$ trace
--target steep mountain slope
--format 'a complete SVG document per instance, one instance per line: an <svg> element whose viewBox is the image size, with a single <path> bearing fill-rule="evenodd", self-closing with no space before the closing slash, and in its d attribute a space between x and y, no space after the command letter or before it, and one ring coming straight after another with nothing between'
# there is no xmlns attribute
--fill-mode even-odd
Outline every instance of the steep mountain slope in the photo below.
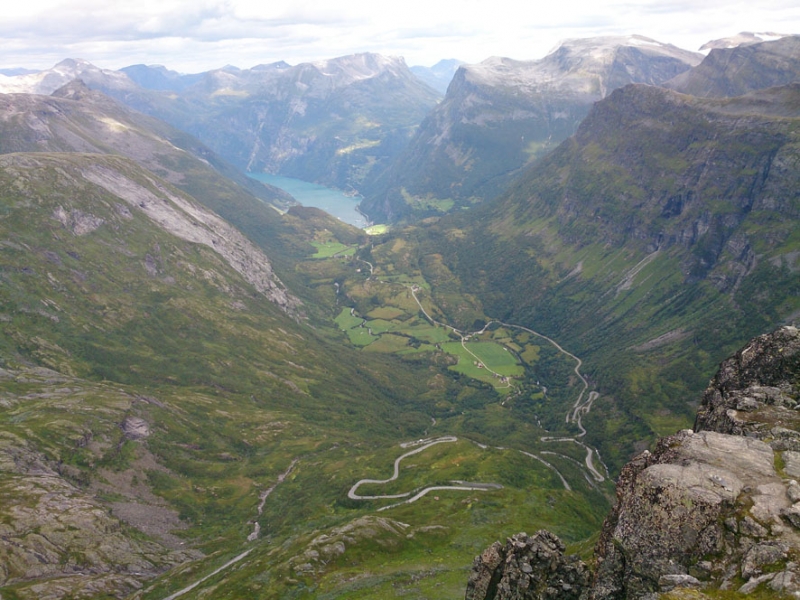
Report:
<svg viewBox="0 0 800 600"><path fill-rule="evenodd" d="M665 83L666 87L688 94L701 97L729 97L742 95L752 91L797 82L800 78L800 36L794 35L771 41L749 43L728 48L712 49L701 64Z"/></svg>
<svg viewBox="0 0 800 600"><path fill-rule="evenodd" d="M470 322L483 311L490 316L536 327L560 338L583 356L597 385L616 398L616 409L602 399L596 406L607 409L604 421L594 409L588 420L596 429L589 439L619 461L622 440L688 423L691 407L680 399L684 391L702 386L715 362L753 332L796 317L800 309L798 267L800 201L797 163L800 158L800 86L778 88L731 100L700 100L658 88L636 85L620 89L595 106L574 137L529 170L503 198L472 211L419 226L406 234L422 242L421 256L439 256L453 276L438 278L439 294L449 299L449 314L455 321ZM639 433L616 431L624 425L638 427ZM463 295L457 301L452 288L456 281ZM466 292L479 302L471 306Z"/></svg>
<svg viewBox="0 0 800 600"><path fill-rule="evenodd" d="M17 153L0 156L2 266L2 440L3 534L0 586L14 597L98 596L131 592L164 569L200 555L197 550L180 549L184 542L168 532L189 525L169 502L153 494L153 472L172 478L178 474L166 468L155 447L141 445L160 421L162 427L195 402L206 402L202 391L217 374L228 371L228 394L234 394L255 354L247 348L246 328L235 324L239 318L261 327L294 323L279 307L290 308L294 303L271 272L269 261L261 252L217 216L128 159L85 154ZM239 363L224 367L218 344L234 335ZM258 385L261 392L293 389L286 371ZM183 385L189 394L183 409L169 402ZM270 360L273 372L281 358L260 352L260 361ZM164 411L158 421L150 410Z"/></svg>
<svg viewBox="0 0 800 600"><path fill-rule="evenodd" d="M286 206L294 201L288 194L247 177L194 138L162 122L134 111L98 92L89 90L78 81L58 89L54 96L18 94L0 95L0 105L3 109L0 119L0 153L23 151L63 152L67 151L120 154L129 157L188 193L244 232L251 240L265 250L276 267L300 293L304 294L304 287L295 275L294 260L315 251L308 241L314 237L310 230L327 229L337 231L341 228L332 217L316 224L280 215L272 206ZM304 310L315 310L314 304L308 304Z"/></svg>
<svg viewBox="0 0 800 600"><path fill-rule="evenodd" d="M47 151L111 152L123 154L145 165L159 175L209 201L213 197L252 194L269 203L284 207L293 203L293 199L281 190L254 181L234 168L197 140L165 123L131 110L101 93L91 91L80 81L74 81L54 91L52 96L25 94L0 95L3 111L0 123L3 135L0 139L0 152Z"/></svg>
<svg viewBox="0 0 800 600"><path fill-rule="evenodd" d="M544 59L533 61L517 61L505 58L491 58L478 65L462 66L456 74L445 99L425 120L408 148L374 186L366 188L363 209L374 218L394 221L405 217L435 214L490 198L498 194L525 165L555 147L573 133L593 103L618 88L632 82L658 84L699 63L701 56L639 36L567 40Z"/></svg>

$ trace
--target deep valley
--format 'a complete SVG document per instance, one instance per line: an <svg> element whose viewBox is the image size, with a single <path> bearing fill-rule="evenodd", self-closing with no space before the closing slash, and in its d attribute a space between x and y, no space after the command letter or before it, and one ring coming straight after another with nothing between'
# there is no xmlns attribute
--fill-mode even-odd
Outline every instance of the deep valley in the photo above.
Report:
<svg viewBox="0 0 800 600"><path fill-rule="evenodd" d="M474 66L446 60L432 70L409 69L402 59L367 53L293 66L279 63L185 75L139 64L113 72L77 59L0 82L0 600L127 598L131 600L409 598L512 600L792 598L800 594L800 431L796 414L800 404L800 36L728 41L701 55L639 36L570 40L535 62L494 57ZM297 178L359 196L369 227L359 228L259 181L265 174Z"/></svg>

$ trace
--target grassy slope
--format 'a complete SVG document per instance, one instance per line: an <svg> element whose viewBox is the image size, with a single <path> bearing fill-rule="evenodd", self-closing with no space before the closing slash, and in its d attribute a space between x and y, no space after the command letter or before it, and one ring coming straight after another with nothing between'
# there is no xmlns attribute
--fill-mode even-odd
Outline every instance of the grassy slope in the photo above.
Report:
<svg viewBox="0 0 800 600"><path fill-rule="evenodd" d="M605 495L589 487L566 458L561 470L577 487L569 493L539 464L509 452L479 451L469 441L420 457L399 485L419 486L468 476L503 483L501 492L447 493L381 514L413 526L419 538L394 535L384 546L380 531L363 531L339 561L298 572L296 558L318 535L375 513L376 503L347 501L346 491L359 477L383 477L400 451L396 443L426 435L434 413L441 419L434 433L458 432L500 445L524 443L534 429L497 408L497 396L488 386L447 376L447 365L355 351L344 344L340 335L293 320L257 293L209 248L183 241L156 227L141 212L81 177L86 164L101 164L143 184L153 177L120 157L45 153L6 157L0 176L0 220L3 261L0 312L3 404L0 413L2 435L23 438L32 457L57 468L58 476L78 493L96 496L101 512L118 502L172 511L188 528L174 532L208 559L173 570L142 596L158 598L246 549L261 491L274 484L296 458L296 467L265 504L261 539L251 545L254 553L231 574L217 597L312 597L326 593L366 593L352 588L352 577L414 583L423 571L424 586L447 586L443 597L459 597L463 588L463 570L477 551L503 532L553 524L571 542L595 532L605 507ZM356 273L348 259L331 258L300 264L296 275L308 283L308 295L334 300L331 279L341 272ZM4 598L31 598L42 592L38 582L21 583L19 567L1 587ZM151 426L146 441L126 438L119 426L128 417L139 417ZM299 239L314 239L326 221L309 225L302 210L289 218ZM327 234L340 243L352 244L351 230L331 228ZM115 521L128 538L151 540L132 526ZM53 372L35 386L29 373L43 366ZM181 559L161 548L161 568ZM77 570L99 567L89 557L77 560ZM67 535L61 561L76 549ZM122 583L105 581L103 590L126 589ZM4 485L20 476L3 468ZM74 228L75 218L92 225L88 231ZM72 390L65 398L54 392L53 385ZM66 227L57 216L61 210L72 219ZM61 577L51 585L78 586ZM36 503L23 494L13 504Z"/></svg>

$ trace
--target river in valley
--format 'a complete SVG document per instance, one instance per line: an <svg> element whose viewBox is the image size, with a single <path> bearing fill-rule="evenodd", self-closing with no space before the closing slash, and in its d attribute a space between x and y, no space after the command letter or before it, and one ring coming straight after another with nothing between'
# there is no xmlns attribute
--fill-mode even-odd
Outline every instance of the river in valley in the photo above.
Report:
<svg viewBox="0 0 800 600"><path fill-rule="evenodd" d="M303 206L317 207L342 220L359 228L365 228L369 224L366 218L356 209L362 198L358 196L349 196L341 191L301 180L282 176L259 173L248 173L250 177L279 188L289 193Z"/></svg>

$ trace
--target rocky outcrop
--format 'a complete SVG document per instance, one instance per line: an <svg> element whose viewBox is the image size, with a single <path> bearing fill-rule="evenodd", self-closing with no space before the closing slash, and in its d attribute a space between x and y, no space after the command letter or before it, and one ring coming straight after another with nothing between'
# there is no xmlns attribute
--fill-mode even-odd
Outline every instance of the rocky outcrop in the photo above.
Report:
<svg viewBox="0 0 800 600"><path fill-rule="evenodd" d="M596 549L597 569L591 592L592 599L642 598L678 587L707 587L737 590L748 584L752 587L771 582L776 573L784 573L773 590L800 593L797 565L790 562L789 555L799 549L797 532L782 515L792 508L790 493L796 484L784 479L776 469L774 452L766 443L752 438L708 432L696 433L688 430L661 440L652 454L644 453L627 465L619 477L617 505L607 519ZM770 573L772 578L754 581L765 573Z"/></svg>
<svg viewBox="0 0 800 600"><path fill-rule="evenodd" d="M695 588L693 598L705 598L704 590L728 590L746 594L756 591L778 598L800 596L800 485L795 478L800 477L797 404L800 375L800 330L789 325L755 339L723 364L707 389L694 431L686 430L660 440L652 452L645 451L623 468L617 483L617 503L607 518L595 550L596 568L590 585L579 576L567 591L542 585L543 575L557 573L563 564L575 564L562 556L563 546L549 532L538 532L535 543L528 544L526 536L515 536L503 548L498 542L476 559L468 586L466 599L535 598L609 600L656 599L667 593ZM536 593L530 596L531 582L517 573L536 573ZM542 552L543 540L550 541L559 551Z"/></svg>
<svg viewBox="0 0 800 600"><path fill-rule="evenodd" d="M755 338L736 354L722 363L719 370L706 391L695 422L695 431L705 430L736 435L745 435L767 440L774 449L800 451L800 415L796 410L800 393L800 331L794 327L784 327L772 333Z"/></svg>
<svg viewBox="0 0 800 600"><path fill-rule="evenodd" d="M505 545L496 542L475 559L466 592L466 600L585 600L590 574L586 565L576 557L564 555L565 546L558 537L548 531L541 530L531 537L522 532L507 540Z"/></svg>

